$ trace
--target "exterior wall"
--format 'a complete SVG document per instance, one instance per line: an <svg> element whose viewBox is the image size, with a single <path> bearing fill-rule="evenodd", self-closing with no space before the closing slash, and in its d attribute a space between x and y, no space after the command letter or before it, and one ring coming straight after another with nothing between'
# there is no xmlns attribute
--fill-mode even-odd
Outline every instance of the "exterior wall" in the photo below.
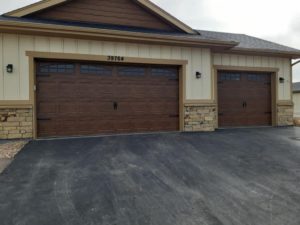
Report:
<svg viewBox="0 0 300 225"><path fill-rule="evenodd" d="M216 129L217 123L217 106L214 104L189 104L191 105L186 105L184 109L184 130L189 132L196 131L213 131Z"/></svg>
<svg viewBox="0 0 300 225"><path fill-rule="evenodd" d="M0 100L29 100L29 60L25 53L27 51L85 54L98 55L118 55L126 57L135 57L159 59L167 59L188 60L186 75L186 98L189 100L206 100L212 98L211 93L211 54L209 49L203 49L152 45L121 43L74 39L23 35L7 34L0 34L0 68L4 68L9 64L14 64L14 73L9 74L3 69L0 72ZM200 79L196 79L195 74L196 71L200 71L204 76Z"/></svg>
<svg viewBox="0 0 300 225"><path fill-rule="evenodd" d="M294 117L296 118L300 118L300 93L295 93L293 94L294 110Z"/></svg>
<svg viewBox="0 0 300 225"><path fill-rule="evenodd" d="M0 108L0 139L6 139L27 138L32 138L33 136L33 112L32 108Z"/></svg>
<svg viewBox="0 0 300 225"><path fill-rule="evenodd" d="M279 69L278 73L278 77L285 77L285 83L278 83L278 100L291 100L292 96L291 95L291 84L292 80L291 73L291 60L287 58L270 57L258 56L251 56L231 54L213 54L213 65L223 66L246 67L269 68L277 68Z"/></svg>
<svg viewBox="0 0 300 225"><path fill-rule="evenodd" d="M278 77L285 77L285 83L282 84L278 82L278 101L286 102L291 101L291 73L290 60L283 58L226 54L211 54L210 49L178 47L154 45L125 43L64 38L9 34L0 34L0 74L0 108L0 120L0 138L29 138L33 136L32 131L33 125L31 108L19 108L15 105L4 108L5 101L16 100L29 100L29 59L26 55L26 51L98 55L118 55L126 57L130 57L154 59L162 59L187 60L185 86L186 92L186 99L184 99L184 131L213 131L217 126L217 106L215 102L213 79L212 65L219 66L270 68L278 68ZM293 109L292 105L277 105L277 117L278 125L292 125ZM5 68L7 64L14 64L14 72L10 74L6 72ZM202 79L196 79L195 74L197 70L202 73Z"/></svg>

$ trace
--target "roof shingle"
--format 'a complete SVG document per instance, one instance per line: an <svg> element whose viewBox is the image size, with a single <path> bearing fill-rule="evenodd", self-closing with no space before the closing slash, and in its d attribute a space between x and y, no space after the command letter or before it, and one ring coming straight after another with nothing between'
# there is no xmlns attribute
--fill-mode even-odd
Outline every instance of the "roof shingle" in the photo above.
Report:
<svg viewBox="0 0 300 225"><path fill-rule="evenodd" d="M262 51L285 52L294 52L298 54L299 54L300 50L282 45L272 42L261 39L243 34L228 33L220 32L209 31L199 30L199 31L201 35L206 37L207 38L213 38L223 40L229 40L234 41L240 43L235 47L232 50L239 49L255 50Z"/></svg>
<svg viewBox="0 0 300 225"><path fill-rule="evenodd" d="M295 82L297 83L293 83L293 92L300 92L300 82Z"/></svg>

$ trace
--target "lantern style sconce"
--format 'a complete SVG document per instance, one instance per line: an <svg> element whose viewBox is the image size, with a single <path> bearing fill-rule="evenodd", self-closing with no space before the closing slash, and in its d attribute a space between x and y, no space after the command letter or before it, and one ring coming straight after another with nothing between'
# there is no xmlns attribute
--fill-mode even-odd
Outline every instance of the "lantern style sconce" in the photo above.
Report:
<svg viewBox="0 0 300 225"><path fill-rule="evenodd" d="M282 77L280 77L279 80L280 83L284 83L285 79Z"/></svg>
<svg viewBox="0 0 300 225"><path fill-rule="evenodd" d="M13 64L8 64L6 67L7 74L8 73L13 73Z"/></svg>
<svg viewBox="0 0 300 225"><path fill-rule="evenodd" d="M197 71L196 74L196 79L200 79L202 76L202 74L201 73Z"/></svg>

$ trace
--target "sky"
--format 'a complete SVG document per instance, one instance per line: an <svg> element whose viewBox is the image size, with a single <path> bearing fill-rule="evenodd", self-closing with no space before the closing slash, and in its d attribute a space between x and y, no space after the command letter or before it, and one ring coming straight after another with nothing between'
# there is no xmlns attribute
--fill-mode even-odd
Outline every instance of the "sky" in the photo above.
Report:
<svg viewBox="0 0 300 225"><path fill-rule="evenodd" d="M197 29L201 29L237 33L241 33L265 39L292 47L300 49L300 0L253 0L249 1L237 0L165 0L151 0L156 4L193 28ZM0 14L38 1L36 0L0 0ZM300 64L294 67L294 82L300 82Z"/></svg>

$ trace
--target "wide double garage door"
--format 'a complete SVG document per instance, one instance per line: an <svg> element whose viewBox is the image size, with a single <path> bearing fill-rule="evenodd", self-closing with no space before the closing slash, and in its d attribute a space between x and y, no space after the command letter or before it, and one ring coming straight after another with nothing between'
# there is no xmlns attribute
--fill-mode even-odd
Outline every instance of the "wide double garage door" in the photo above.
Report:
<svg viewBox="0 0 300 225"><path fill-rule="evenodd" d="M37 107L37 131L38 137L47 137L89 135L117 133L145 132L160 131L174 131L179 130L179 76L177 67L155 66L127 65L118 65L98 63L54 61L38 61L36 64L36 73L37 93L36 97Z"/></svg>

